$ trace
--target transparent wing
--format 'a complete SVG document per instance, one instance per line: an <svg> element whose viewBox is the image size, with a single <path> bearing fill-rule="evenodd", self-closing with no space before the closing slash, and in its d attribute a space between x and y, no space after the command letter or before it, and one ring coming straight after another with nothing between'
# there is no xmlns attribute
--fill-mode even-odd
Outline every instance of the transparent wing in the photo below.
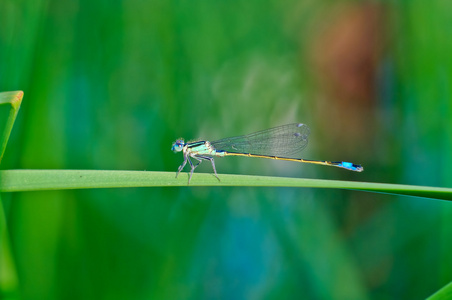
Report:
<svg viewBox="0 0 452 300"><path fill-rule="evenodd" d="M289 155L297 153L304 149L307 145L308 141L309 129L307 125L299 123L294 123L276 127L246 135L222 139L217 141L211 142L211 144L215 149L233 153L248 153L260 155L279 156Z"/></svg>

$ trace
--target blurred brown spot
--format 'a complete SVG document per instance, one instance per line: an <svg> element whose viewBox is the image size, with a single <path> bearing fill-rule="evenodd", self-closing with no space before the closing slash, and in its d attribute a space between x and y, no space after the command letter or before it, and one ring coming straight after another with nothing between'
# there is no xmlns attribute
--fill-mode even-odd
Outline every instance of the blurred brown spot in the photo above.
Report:
<svg viewBox="0 0 452 300"><path fill-rule="evenodd" d="M331 93L343 101L354 102L359 100L368 102L375 97L375 71L380 56L382 27L381 16L382 10L380 6L375 4L355 4L334 11L332 16L323 21L326 25L313 42L312 57L312 62L320 80L329 87Z"/></svg>
<svg viewBox="0 0 452 300"><path fill-rule="evenodd" d="M376 97L376 76L378 63L381 55L384 28L383 19L383 10L381 5L374 3L353 3L334 8L317 18L315 28L317 28L312 37L309 57L318 85L315 89L320 93L316 102L317 108L325 118L325 130L330 130L329 134L336 136L341 136L341 142L347 142L344 133L346 132L349 139L365 141L364 139L370 134L364 128L374 127L369 122L373 113L373 108ZM345 143L341 149L347 151ZM333 121L335 128L330 128Z"/></svg>

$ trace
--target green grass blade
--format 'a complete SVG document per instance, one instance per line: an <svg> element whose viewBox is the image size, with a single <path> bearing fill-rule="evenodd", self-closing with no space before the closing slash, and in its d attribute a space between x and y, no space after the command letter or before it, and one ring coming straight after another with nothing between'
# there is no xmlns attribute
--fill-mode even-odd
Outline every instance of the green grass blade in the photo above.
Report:
<svg viewBox="0 0 452 300"><path fill-rule="evenodd" d="M10 105L11 107L2 135L0 137L0 164L6 147L6 146L13 126L23 98L23 91L13 91L11 92L4 92L0 93L0 105Z"/></svg>
<svg viewBox="0 0 452 300"><path fill-rule="evenodd" d="M18 279L14 260L11 252L11 248L8 234L8 230L2 204L0 198L0 267L0 295L14 295L18 288Z"/></svg>
<svg viewBox="0 0 452 300"><path fill-rule="evenodd" d="M438 291L427 299L430 300L450 299L452 299L452 282L451 282L445 286Z"/></svg>
<svg viewBox="0 0 452 300"><path fill-rule="evenodd" d="M7 294L5 295L13 294L17 289L18 284L15 266L13 257L12 257L10 248L6 220L2 201L0 197L0 265L4 267L0 269L0 294ZM0 106L8 105L10 108L5 122L4 122L2 113L2 118L0 118L0 163L1 163L11 131L13 126L22 101L23 95L23 91L15 91L11 92L0 92Z"/></svg>
<svg viewBox="0 0 452 300"><path fill-rule="evenodd" d="M103 188L136 187L187 186L188 175L184 173L175 179L175 172L127 171L81 170L6 170L1 172L0 191L5 192L68 189ZM236 175L230 175L220 174L220 183L212 174L198 173L193 176L190 186L223 186L288 187L323 188L333 188L374 192L398 195L405 195L448 200L452 200L452 189L444 188L393 184L345 181L312 179L279 177Z"/></svg>

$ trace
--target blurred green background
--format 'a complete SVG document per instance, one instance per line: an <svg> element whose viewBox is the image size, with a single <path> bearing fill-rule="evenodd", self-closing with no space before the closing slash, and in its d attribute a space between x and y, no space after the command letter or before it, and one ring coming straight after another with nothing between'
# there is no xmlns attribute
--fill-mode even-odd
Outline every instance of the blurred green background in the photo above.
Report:
<svg viewBox="0 0 452 300"><path fill-rule="evenodd" d="M91 169L176 171L183 157L170 152L171 143L179 137L216 139L238 135L292 122L303 122L311 127L310 145L303 153L303 158L350 161L364 165L363 174L319 166L234 157L216 160L217 171L227 173L370 181L452 187L452 38L452 2L438 0L384 1L244 0L222 1L194 0L104 1L0 0L0 91L24 90L24 99L2 163L2 169ZM452 280L452 204L433 200L355 192L281 188L194 188L186 187L36 192L1 194L8 235L1 241L0 299L423 299ZM212 172L207 162L197 172Z"/></svg>

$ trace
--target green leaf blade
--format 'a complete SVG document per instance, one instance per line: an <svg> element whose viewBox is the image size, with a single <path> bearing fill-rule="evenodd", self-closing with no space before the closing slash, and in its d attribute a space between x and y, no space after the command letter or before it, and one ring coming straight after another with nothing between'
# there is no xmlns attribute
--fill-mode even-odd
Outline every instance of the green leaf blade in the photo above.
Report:
<svg viewBox="0 0 452 300"><path fill-rule="evenodd" d="M82 170L6 170L1 172L0 180L0 191L5 192L74 189L101 188L148 187L165 187L188 186L188 174L181 174L175 179L175 172L133 171ZM205 186L236 186L259 187L288 187L311 188L332 188L401 195L447 200L452 200L452 189L448 188L417 186L394 184L347 181L279 177L219 174L221 181L217 180L212 174L198 173L193 176L190 187Z"/></svg>
<svg viewBox="0 0 452 300"><path fill-rule="evenodd" d="M452 297L452 282L451 282L445 286L438 291L427 299L430 300L434 300L451 299Z"/></svg>
<svg viewBox="0 0 452 300"><path fill-rule="evenodd" d="M0 137L0 164L3 157L9 137L22 101L23 95L23 91L14 91L10 92L0 92L0 105L10 105L11 107L9 114L6 120L5 124L1 124L2 128L3 128L3 132Z"/></svg>

